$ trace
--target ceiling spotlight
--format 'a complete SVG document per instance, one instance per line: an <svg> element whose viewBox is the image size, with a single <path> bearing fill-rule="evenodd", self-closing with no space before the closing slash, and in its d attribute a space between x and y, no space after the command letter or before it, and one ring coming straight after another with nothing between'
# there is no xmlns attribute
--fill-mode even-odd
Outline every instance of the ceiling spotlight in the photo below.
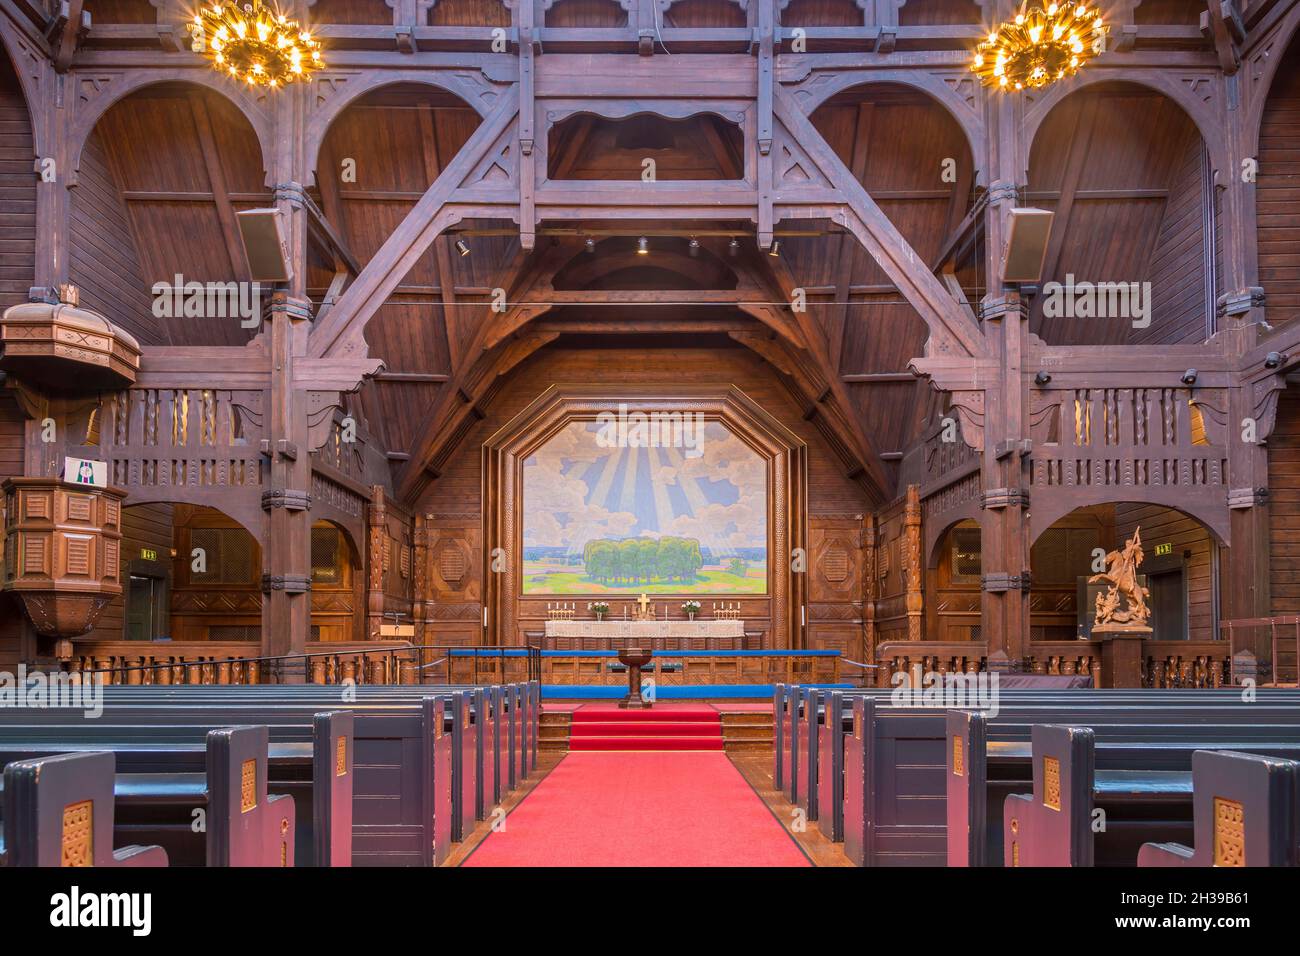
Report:
<svg viewBox="0 0 1300 956"><path fill-rule="evenodd" d="M457 239L455 243L455 247L460 256L464 257L470 255L470 248L463 239Z"/></svg>
<svg viewBox="0 0 1300 956"><path fill-rule="evenodd" d="M772 257L780 257L780 241L773 241L771 246L767 254Z"/></svg>
<svg viewBox="0 0 1300 956"><path fill-rule="evenodd" d="M1035 384L1041 387L1045 386L1052 381L1052 375L1044 371L1039 371L1035 376L1034 380Z"/></svg>
<svg viewBox="0 0 1300 956"><path fill-rule="evenodd" d="M649 251L648 239L643 236L638 239L637 244L637 254L642 255L647 255Z"/></svg>
<svg viewBox="0 0 1300 956"><path fill-rule="evenodd" d="M698 257L700 249L700 244L697 238L692 237L689 242L688 248L690 257Z"/></svg>
<svg viewBox="0 0 1300 956"><path fill-rule="evenodd" d="M585 241L586 252L590 254L594 254L596 250L596 244L594 238L588 237Z"/></svg>
<svg viewBox="0 0 1300 956"><path fill-rule="evenodd" d="M1276 351L1272 351L1267 354L1264 362L1264 366L1269 369L1277 369L1282 363L1286 361L1287 355Z"/></svg>
<svg viewBox="0 0 1300 956"><path fill-rule="evenodd" d="M1198 369L1192 368L1184 372L1181 378L1182 383L1190 386L1196 383L1198 376Z"/></svg>
<svg viewBox="0 0 1300 956"><path fill-rule="evenodd" d="M739 255L740 247L738 239L734 237L730 239L728 246L729 255L735 257Z"/></svg>

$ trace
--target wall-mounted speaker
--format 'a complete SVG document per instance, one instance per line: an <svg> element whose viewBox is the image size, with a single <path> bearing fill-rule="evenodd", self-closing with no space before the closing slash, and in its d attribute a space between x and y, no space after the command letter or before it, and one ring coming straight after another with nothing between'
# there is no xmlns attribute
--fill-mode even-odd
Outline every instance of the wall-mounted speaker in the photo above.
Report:
<svg viewBox="0 0 1300 956"><path fill-rule="evenodd" d="M257 208L238 212L237 217L251 279L258 282L283 283L291 281L293 275L286 243L282 234L280 212L275 208Z"/></svg>
<svg viewBox="0 0 1300 956"><path fill-rule="evenodd" d="M1009 234L1004 259L1004 281L1035 284L1041 281L1054 215L1053 211L1035 208L1013 208L1011 212Z"/></svg>

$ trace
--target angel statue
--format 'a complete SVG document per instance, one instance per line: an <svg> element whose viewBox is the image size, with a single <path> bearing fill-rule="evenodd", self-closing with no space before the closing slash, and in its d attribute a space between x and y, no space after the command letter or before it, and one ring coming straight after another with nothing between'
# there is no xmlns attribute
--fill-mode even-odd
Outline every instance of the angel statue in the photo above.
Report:
<svg viewBox="0 0 1300 956"><path fill-rule="evenodd" d="M1150 590L1139 585L1137 568L1144 559L1139 529L1135 529L1133 538L1127 541L1122 551L1111 551L1106 556L1106 571L1089 577L1089 583L1108 583L1107 591L1097 594L1094 625L1113 624L1145 625L1149 618L1150 610L1146 600ZM1127 606L1124 610L1120 609L1121 598L1126 599Z"/></svg>

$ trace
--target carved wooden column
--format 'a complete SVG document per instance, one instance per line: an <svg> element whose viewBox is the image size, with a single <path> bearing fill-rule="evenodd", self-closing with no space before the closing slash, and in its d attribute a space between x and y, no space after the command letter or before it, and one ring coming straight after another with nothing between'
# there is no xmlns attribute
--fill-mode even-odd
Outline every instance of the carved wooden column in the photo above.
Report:
<svg viewBox="0 0 1300 956"><path fill-rule="evenodd" d="M908 625L908 641L919 641L924 639L923 627L924 615L923 595L924 565L922 552L921 513L919 486L912 484L907 487L906 495L903 540L901 544L900 554L906 591L905 602Z"/></svg>
<svg viewBox="0 0 1300 956"><path fill-rule="evenodd" d="M878 593L878 582L876 558L877 548L877 530L875 513L868 513L864 522L862 556L861 565L863 569L862 592L862 608L863 630L862 662L869 664L875 662L875 650L877 639L875 618ZM868 684L872 673L868 672Z"/></svg>
<svg viewBox="0 0 1300 956"><path fill-rule="evenodd" d="M1267 438L1273 427L1279 391L1286 386L1284 377L1258 365L1240 370L1237 387L1230 389L1226 439L1229 449L1229 496L1231 547L1220 558L1221 619L1263 617L1272 614L1269 564L1270 536ZM1218 222L1222 237L1214 323L1229 358L1240 362L1248 352L1259 344L1259 323L1264 321L1264 290L1259 286L1255 175L1244 175L1240 167L1218 171L1216 181L1220 198ZM1237 107L1226 112L1229 157L1251 157L1254 132L1246 127L1251 110ZM1223 82L1235 93L1239 75L1228 75ZM1251 90L1257 95L1266 95L1267 90Z"/></svg>
<svg viewBox="0 0 1300 956"><path fill-rule="evenodd" d="M986 111L990 129L990 180L986 226L986 267L990 292L980 304L984 333L998 359L997 371L984 390L985 411L981 468L983 489L981 517L983 562L981 631L990 656L1000 651L1015 662L1029 650L1030 631L1028 506L1029 500L1027 389L1022 367L1027 346L1028 310L1018 291L1004 285L1004 256L1012 207L1016 205L1018 184L1025 168L1019 137L1019 97L989 96Z"/></svg>
<svg viewBox="0 0 1300 956"><path fill-rule="evenodd" d="M424 514L416 514L414 521L412 567L412 618L415 630L414 643L425 644L426 600L429 596L429 575L428 571L429 551L429 532Z"/></svg>
<svg viewBox="0 0 1300 956"><path fill-rule="evenodd" d="M311 612L311 438L309 424L310 399L304 383L295 381L295 367L306 355L312 305L306 294L306 254L307 242L306 197L301 183L307 179L308 163L303 151L305 101L309 91L305 85L295 84L280 91L276 98L276 148L272 165L276 205L281 215L292 274L286 288L273 294L268 339L272 359L267 453L270 459L269 479L262 506L268 513L263 579L262 652L274 656L303 653L310 638ZM278 667L273 680L296 683L306 680L305 661Z"/></svg>
<svg viewBox="0 0 1300 956"><path fill-rule="evenodd" d="M371 502L368 509L367 526L366 570L367 590L367 640L379 639L385 602L384 591L384 579L386 567L385 555L388 544L386 499L383 487L375 484L372 488Z"/></svg>

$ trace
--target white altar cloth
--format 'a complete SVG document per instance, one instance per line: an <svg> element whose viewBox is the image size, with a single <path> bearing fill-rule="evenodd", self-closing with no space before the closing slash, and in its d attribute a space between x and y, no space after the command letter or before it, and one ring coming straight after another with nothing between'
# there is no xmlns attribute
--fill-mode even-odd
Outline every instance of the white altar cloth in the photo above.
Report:
<svg viewBox="0 0 1300 956"><path fill-rule="evenodd" d="M545 637L576 638L606 638L615 639L638 638L744 638L744 620L662 620L644 621L615 619L602 621L588 620L549 620L545 622Z"/></svg>

